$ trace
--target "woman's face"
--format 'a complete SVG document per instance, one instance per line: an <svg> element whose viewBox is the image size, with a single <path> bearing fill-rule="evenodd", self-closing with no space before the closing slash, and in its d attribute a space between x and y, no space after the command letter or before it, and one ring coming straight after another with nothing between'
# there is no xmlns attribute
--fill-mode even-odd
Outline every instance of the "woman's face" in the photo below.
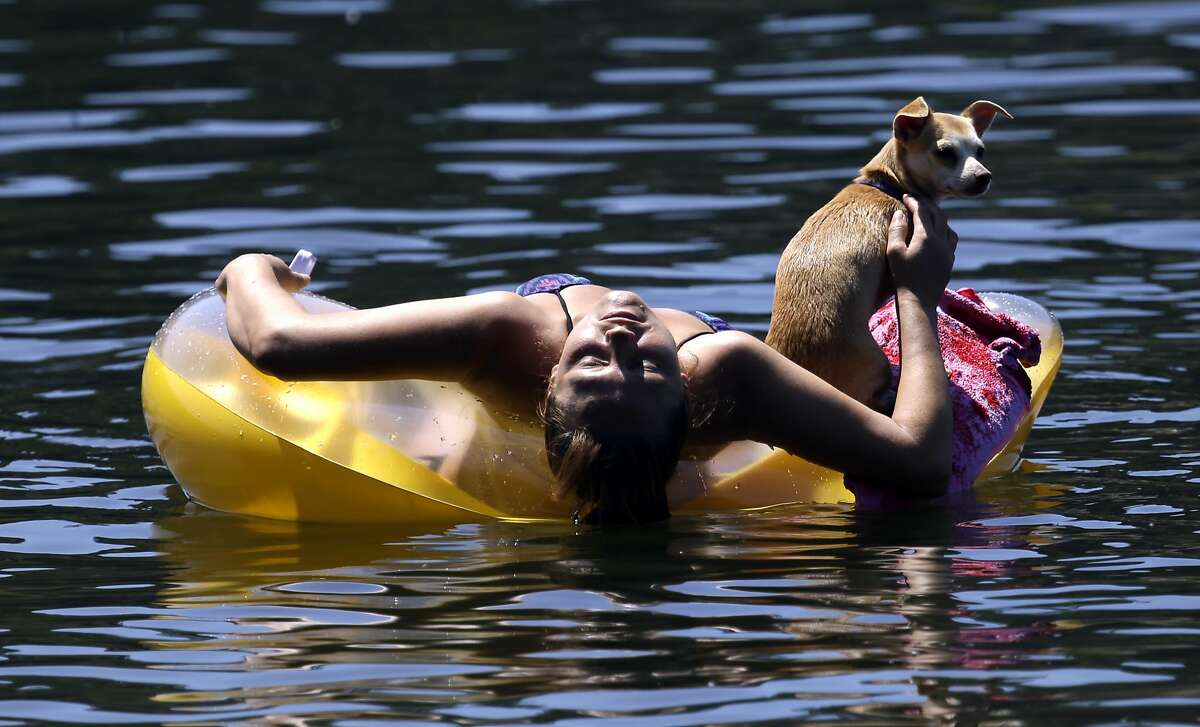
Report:
<svg viewBox="0 0 1200 727"><path fill-rule="evenodd" d="M565 341L559 362L552 375L557 402L574 416L586 416L590 424L604 425L608 422L627 431L646 426L660 427L661 413L672 409L684 392L675 341L667 327L640 297L628 291L613 291L604 297L577 322Z"/></svg>

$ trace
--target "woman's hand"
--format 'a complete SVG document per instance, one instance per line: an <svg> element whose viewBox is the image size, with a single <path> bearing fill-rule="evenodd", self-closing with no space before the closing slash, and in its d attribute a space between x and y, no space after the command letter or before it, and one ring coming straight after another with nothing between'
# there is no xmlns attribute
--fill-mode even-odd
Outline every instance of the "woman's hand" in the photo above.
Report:
<svg viewBox="0 0 1200 727"><path fill-rule="evenodd" d="M897 291L907 290L915 295L925 308L936 307L948 282L959 236L948 226L944 212L932 201L920 201L907 194L903 200L909 214L899 209L894 215L889 226L886 253L893 281ZM910 214L912 219L910 236Z"/></svg>
<svg viewBox="0 0 1200 727"><path fill-rule="evenodd" d="M280 287L289 293L298 292L308 285L311 279L309 275L301 275L291 271L283 261L273 255L261 254L247 254L238 257L226 265L214 284L217 291L224 299L227 295L230 279L243 279L261 272L273 274Z"/></svg>

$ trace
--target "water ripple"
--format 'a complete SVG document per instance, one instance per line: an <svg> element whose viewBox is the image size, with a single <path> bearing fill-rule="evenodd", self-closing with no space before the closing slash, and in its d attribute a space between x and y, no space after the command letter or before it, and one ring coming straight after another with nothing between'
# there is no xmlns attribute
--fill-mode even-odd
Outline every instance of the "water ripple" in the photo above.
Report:
<svg viewBox="0 0 1200 727"><path fill-rule="evenodd" d="M649 270L644 266L634 265L589 265L582 269L602 279L629 278L641 278L649 280L683 279L729 281L760 281L773 279L778 261L777 255L744 255L711 262L678 262L666 267Z"/></svg>
<svg viewBox="0 0 1200 727"><path fill-rule="evenodd" d="M259 31L228 29L213 29L200 32L201 39L212 43L237 46L286 46L296 44L299 38L298 33L283 31Z"/></svg>
<svg viewBox="0 0 1200 727"><path fill-rule="evenodd" d="M206 692L236 692L301 687L333 686L340 684L365 684L443 679L454 676L489 673L496 669L480 665L410 664L381 662L356 664L319 664L310 668L280 669L259 672L247 671L186 671L175 669L144 669L90 666L51 665L24 667L0 666L0 677L36 677L56 679L88 679L127 684L152 684Z"/></svg>
<svg viewBox="0 0 1200 727"><path fill-rule="evenodd" d="M652 152L680 152L758 150L826 150L830 151L862 148L869 144L869 140L860 136L828 135L810 135L779 137L762 136L752 137L708 137L681 139L621 139L599 138L551 139L502 139L455 142L436 142L428 145L429 151L438 152L537 153L571 155L604 154L628 154Z"/></svg>
<svg viewBox="0 0 1200 727"><path fill-rule="evenodd" d="M438 165L438 171L454 174L481 174L490 176L497 181L508 182L522 182L534 179L569 175L598 173L611 171L617 168L617 164L606 162L582 163L566 163L519 161L469 161L444 163Z"/></svg>
<svg viewBox="0 0 1200 727"><path fill-rule="evenodd" d="M141 115L140 111L129 109L113 109L109 110L80 110L21 112L0 112L0 133L61 130L109 126L117 125L137 118Z"/></svg>
<svg viewBox="0 0 1200 727"><path fill-rule="evenodd" d="M1086 25L1107 26L1113 29L1137 32L1155 32L1185 24L1200 22L1200 5L1186 0L1161 2L1104 3L1018 10L1010 12L1010 17L1034 20L1043 23L1070 25Z"/></svg>
<svg viewBox="0 0 1200 727"><path fill-rule="evenodd" d="M640 195L621 195L579 200L566 200L564 206L581 206L594 207L600 214L619 215L644 214L660 214L676 212L704 212L749 209L781 205L787 198L782 195L741 195L737 196L644 194Z"/></svg>
<svg viewBox="0 0 1200 727"><path fill-rule="evenodd" d="M156 222L167 228L192 228L224 230L271 227L296 227L314 225L353 223L427 223L472 221L481 222L495 222L526 219L530 214L523 210L495 208L446 210L393 209L372 209L348 207L329 207L313 209L249 208L224 208L163 212L155 215Z"/></svg>
<svg viewBox="0 0 1200 727"><path fill-rule="evenodd" d="M66 555L95 554L108 551L128 549L135 546L111 541L118 540L145 540L151 537L151 527L148 523L91 525L65 520L39 519L0 524L0 552Z"/></svg>
<svg viewBox="0 0 1200 727"><path fill-rule="evenodd" d="M149 166L124 169L117 172L117 176L121 181L135 183L148 183L205 180L217 175L241 172L247 168L247 164L242 162L208 162L193 164Z"/></svg>
<svg viewBox="0 0 1200 727"><path fill-rule="evenodd" d="M967 65L977 66L1000 65L1001 59L991 60L972 58L960 55L938 54L900 56L876 56L857 58L847 58L741 65L736 68L738 75L750 77L838 73L847 72L877 71L884 69L901 69L911 71L921 69L959 69ZM871 99L874 104L879 99Z"/></svg>
<svg viewBox="0 0 1200 727"><path fill-rule="evenodd" d="M811 15L789 18L774 18L764 21L759 27L762 32L768 34L797 34L842 32L867 28L874 24L874 16L870 14L830 14L826 15Z"/></svg>
<svg viewBox="0 0 1200 727"><path fill-rule="evenodd" d="M0 361L15 363L33 363L57 359L88 356L118 351L145 344L145 338L66 339L23 337L0 337Z"/></svg>
<svg viewBox="0 0 1200 727"><path fill-rule="evenodd" d="M387 12L392 6L390 0L265 0L261 5L262 11L270 13L303 16L350 16L359 14Z"/></svg>
<svg viewBox="0 0 1200 727"><path fill-rule="evenodd" d="M697 53L715 50L717 46L716 41L706 38L670 36L671 37L647 36L625 36L611 39L608 44L608 48L611 52L620 53Z"/></svg>
<svg viewBox="0 0 1200 727"><path fill-rule="evenodd" d="M456 54L451 52L390 51L367 52L343 53L336 56L335 61L340 65L353 68L374 69L402 69L444 67L453 65L456 61Z"/></svg>
<svg viewBox="0 0 1200 727"><path fill-rule="evenodd" d="M1141 674L1114 669L1049 669L1036 671L1007 669L998 671L940 670L865 670L852 674L773 680L754 687L728 687L714 686L680 689L571 691L526 698L519 704L550 709L593 710L605 712L634 712L680 708L774 698L784 694L807 695L859 695L853 702L858 704L863 695L905 696L907 700L919 700L915 684L924 678L943 678L966 681L989 679L1047 689L1086 685L1171 681L1170 676ZM655 720L649 724L694 724L691 720L677 722ZM811 706L825 706L823 701Z"/></svg>
<svg viewBox="0 0 1200 727"><path fill-rule="evenodd" d="M256 139L287 138L313 135L326 131L323 123L304 121L257 121L209 119L191 121L183 126L154 128L134 131L111 130L107 131L71 131L1 135L0 140L0 154L11 154L47 150L141 145L164 141L206 139Z"/></svg>
<svg viewBox="0 0 1200 727"><path fill-rule="evenodd" d="M566 235L595 232L601 229L601 225L594 223L546 222L493 222L460 224L420 230L421 234L434 238L484 238L507 237L537 237L558 238Z"/></svg>
<svg viewBox="0 0 1200 727"><path fill-rule="evenodd" d="M10 177L0 182L0 198L36 198L69 196L90 190L90 185L69 177L53 175L40 175L38 176L22 176Z"/></svg>
<svg viewBox="0 0 1200 727"><path fill-rule="evenodd" d="M253 92L250 88L212 87L210 88L182 88L151 90L87 93L84 97L84 102L90 105L102 106L113 105L160 105L228 103L247 100L253 96Z"/></svg>
<svg viewBox="0 0 1200 727"><path fill-rule="evenodd" d="M444 118L472 121L506 123L560 123L605 120L658 113L663 105L656 103L608 102L583 104L574 106L552 106L546 103L526 102L516 102L496 103L469 103L458 108L444 112Z"/></svg>
<svg viewBox="0 0 1200 727"><path fill-rule="evenodd" d="M628 124L615 127L611 131L620 134L639 136L729 136L755 133L754 125L737 123L644 123L642 124Z"/></svg>
<svg viewBox="0 0 1200 727"><path fill-rule="evenodd" d="M1033 74L1023 70L997 69L979 69L882 73L859 76L726 82L715 84L712 91L719 95L742 96L764 96L838 93L893 92L897 89L921 89L925 92L970 93L1016 89L1031 90L1064 88L1109 87L1122 84L1182 84L1195 78L1193 72L1170 66L1121 66L1050 69Z"/></svg>
<svg viewBox="0 0 1200 727"><path fill-rule="evenodd" d="M368 713L386 711L386 707L356 700L352 705L346 702L316 701L246 709L222 709L193 712L186 714L118 711L98 709L91 705L59 700L0 700L0 711L11 718L38 720L51 719L65 723L98 724L158 724L195 720L197 716L225 721L230 720L265 719L299 717L337 713L351 711Z"/></svg>
<svg viewBox="0 0 1200 727"><path fill-rule="evenodd" d="M1154 424L1166 422L1181 423L1192 423L1200 421L1200 406L1179 410L1152 411L1144 409L1125 411L1092 410L1080 412L1058 412L1038 419L1037 424L1038 428L1063 428L1070 429L1102 424L1124 423L1135 424Z"/></svg>
<svg viewBox="0 0 1200 727"><path fill-rule="evenodd" d="M593 78L597 83L619 85L662 85L704 83L713 80L715 74L711 68L683 67L643 67L641 68L622 68L598 70L593 73Z"/></svg>
<svg viewBox="0 0 1200 727"><path fill-rule="evenodd" d="M230 58L231 54L228 50L211 48L173 50L136 52L113 54L104 59L110 66L125 67L159 67L223 61Z"/></svg>
<svg viewBox="0 0 1200 727"><path fill-rule="evenodd" d="M1187 48L1200 48L1200 33L1181 33L1168 35L1168 40L1171 44Z"/></svg>
<svg viewBox="0 0 1200 727"><path fill-rule="evenodd" d="M298 229L262 229L244 232L222 233L175 239L114 243L108 247L115 259L130 260L144 260L159 257L184 257L200 255L230 255L239 251L280 251L289 254L301 245L319 254L381 253L399 250L439 250L442 246L424 237L322 227Z"/></svg>
<svg viewBox="0 0 1200 727"><path fill-rule="evenodd" d="M1148 114L1169 114L1192 115L1200 114L1200 99L1131 99L1127 98L1086 101L1076 101L1066 103L1019 107L1013 112L1021 116L1059 116L1064 115L1086 117L1131 117Z"/></svg>

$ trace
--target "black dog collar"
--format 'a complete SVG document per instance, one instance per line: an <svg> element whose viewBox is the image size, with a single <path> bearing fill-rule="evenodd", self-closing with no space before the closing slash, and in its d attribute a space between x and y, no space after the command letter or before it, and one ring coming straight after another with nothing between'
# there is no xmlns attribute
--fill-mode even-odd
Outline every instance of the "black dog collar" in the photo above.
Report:
<svg viewBox="0 0 1200 727"><path fill-rule="evenodd" d="M875 188L898 201L902 201L904 193L898 188L886 181L877 179L873 179L863 176L859 176L853 180L853 183L861 184Z"/></svg>

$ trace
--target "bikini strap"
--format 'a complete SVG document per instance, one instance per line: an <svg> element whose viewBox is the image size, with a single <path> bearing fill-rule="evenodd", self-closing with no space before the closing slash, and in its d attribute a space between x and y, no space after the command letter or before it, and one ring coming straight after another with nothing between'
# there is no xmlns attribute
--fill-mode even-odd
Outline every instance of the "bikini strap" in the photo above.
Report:
<svg viewBox="0 0 1200 727"><path fill-rule="evenodd" d="M561 290L554 290L553 292L560 303L566 319L566 328L568 335L573 331L573 319L566 302L560 291Z"/></svg>
<svg viewBox="0 0 1200 727"><path fill-rule="evenodd" d="M712 334L717 332L709 329L709 331L701 331L694 334L686 338L681 342L677 343L677 352L682 349L683 346L692 340L702 336Z"/></svg>

